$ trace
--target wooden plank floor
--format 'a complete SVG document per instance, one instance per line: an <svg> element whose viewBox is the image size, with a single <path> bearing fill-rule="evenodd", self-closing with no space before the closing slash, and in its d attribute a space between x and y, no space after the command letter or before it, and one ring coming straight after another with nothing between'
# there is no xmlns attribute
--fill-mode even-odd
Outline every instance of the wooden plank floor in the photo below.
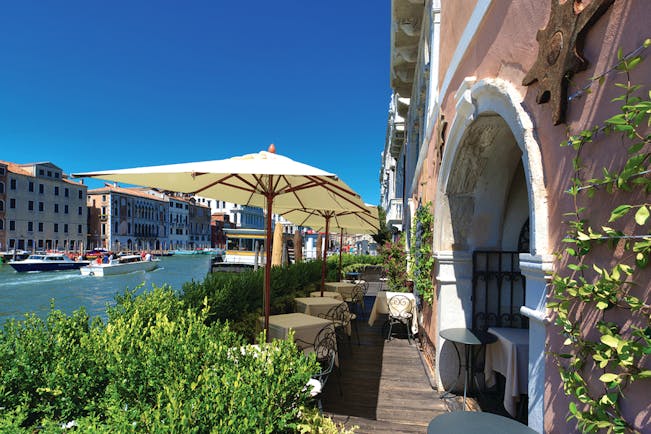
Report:
<svg viewBox="0 0 651 434"><path fill-rule="evenodd" d="M398 337L386 342L382 333L382 325L385 318L381 317L372 328L365 319L358 321L358 327L361 345L357 344L356 336L353 332L351 348L340 348L340 358L341 376L331 375L325 391L323 402L324 413L337 422L342 423L348 427L358 425L357 433L423 433L432 418L449 410L445 401L439 398L440 393L435 390L429 376L427 368L419 353L418 343L414 342L410 345L405 337ZM369 312L375 297L367 297L367 312ZM371 288L370 295L375 293Z"/></svg>

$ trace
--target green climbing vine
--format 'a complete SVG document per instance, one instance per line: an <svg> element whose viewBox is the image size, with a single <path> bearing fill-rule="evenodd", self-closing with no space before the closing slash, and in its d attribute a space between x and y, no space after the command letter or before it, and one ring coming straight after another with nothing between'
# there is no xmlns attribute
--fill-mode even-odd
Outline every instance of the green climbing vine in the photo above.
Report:
<svg viewBox="0 0 651 434"><path fill-rule="evenodd" d="M434 219L431 210L432 206L431 201L417 208L412 229L411 256L412 261L410 270L413 277L414 284L419 293L427 303L432 303L434 287L432 277L434 262L432 240L432 231Z"/></svg>
<svg viewBox="0 0 651 434"><path fill-rule="evenodd" d="M651 156L651 91L631 82L631 71L642 59L639 53L651 45L649 38L635 54L624 56L619 50L617 70L624 81L614 84L624 92L612 101L621 104L619 112L599 125L571 136L562 144L574 150L572 181L567 193L572 197L573 210L566 214L568 227L564 251L558 255L560 271L552 277L553 297L547 307L554 312L555 322L565 339L561 348L552 352L557 362L565 394L570 396L569 419L576 419L578 428L583 432L638 433L641 429L621 410L630 383L641 381L649 382L651 375L647 356L651 354L651 306L645 296L649 291L648 271L641 270L648 265L651 250L650 211L649 194L651 190L650 162ZM604 167L597 176L594 162L589 158L596 152L607 152L612 156L611 167ZM601 215L604 204L610 204L608 213ZM626 150L626 156L619 159L620 149ZM586 324L594 324L594 329L587 330Z"/></svg>

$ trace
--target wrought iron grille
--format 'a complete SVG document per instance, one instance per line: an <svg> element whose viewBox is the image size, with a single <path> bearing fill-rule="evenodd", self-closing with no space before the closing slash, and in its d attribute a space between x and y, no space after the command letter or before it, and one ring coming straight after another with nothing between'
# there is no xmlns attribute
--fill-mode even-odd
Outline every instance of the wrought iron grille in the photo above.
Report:
<svg viewBox="0 0 651 434"><path fill-rule="evenodd" d="M473 251L473 282L472 307L473 311L472 322L473 329L485 330L490 327L528 328L528 319L520 314L520 307L525 304L525 280L519 269L519 253L514 251L479 251Z"/></svg>

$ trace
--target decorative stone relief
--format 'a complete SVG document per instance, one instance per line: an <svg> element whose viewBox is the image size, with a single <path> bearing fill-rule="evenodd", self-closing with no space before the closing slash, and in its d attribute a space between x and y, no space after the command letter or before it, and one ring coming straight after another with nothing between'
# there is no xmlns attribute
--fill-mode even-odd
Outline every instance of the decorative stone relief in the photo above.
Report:
<svg viewBox="0 0 651 434"><path fill-rule="evenodd" d="M535 101L539 104L551 102L552 108L552 120L554 125L564 122L567 104L567 87L572 77L576 72L586 69L588 63L583 56L582 49L587 31L605 12L615 0L592 0L587 6L582 0L567 0L563 2L556 0L552 0L550 17L546 27L538 31L536 38L539 44L539 50L537 60L522 81L523 85L528 86L538 81L539 87Z"/></svg>

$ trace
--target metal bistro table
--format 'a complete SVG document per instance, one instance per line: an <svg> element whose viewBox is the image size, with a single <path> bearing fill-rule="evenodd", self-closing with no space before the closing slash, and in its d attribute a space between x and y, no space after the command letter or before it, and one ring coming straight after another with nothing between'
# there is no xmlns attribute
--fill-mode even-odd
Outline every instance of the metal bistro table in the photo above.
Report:
<svg viewBox="0 0 651 434"><path fill-rule="evenodd" d="M432 419L429 424L427 434L467 434L471 433L492 434L535 434L536 431L514 420L494 414L485 412L469 412L464 411L458 412L445 413Z"/></svg>
<svg viewBox="0 0 651 434"><path fill-rule="evenodd" d="M474 346L480 346L494 342L498 339L493 335L486 332L475 330L474 331L464 328L452 328L439 331L439 335L443 338L451 342L457 355L459 364L458 375L461 375L461 368L465 369L464 381L463 409L466 410L466 400L468 385L469 381L472 390L473 359L475 354L472 350ZM464 361L462 362L460 353L456 343L464 345ZM443 398L450 392L444 392L440 397ZM452 388L458 383L458 377Z"/></svg>
<svg viewBox="0 0 651 434"><path fill-rule="evenodd" d="M350 281L356 281L360 279L361 273L359 272L347 272L345 278Z"/></svg>

